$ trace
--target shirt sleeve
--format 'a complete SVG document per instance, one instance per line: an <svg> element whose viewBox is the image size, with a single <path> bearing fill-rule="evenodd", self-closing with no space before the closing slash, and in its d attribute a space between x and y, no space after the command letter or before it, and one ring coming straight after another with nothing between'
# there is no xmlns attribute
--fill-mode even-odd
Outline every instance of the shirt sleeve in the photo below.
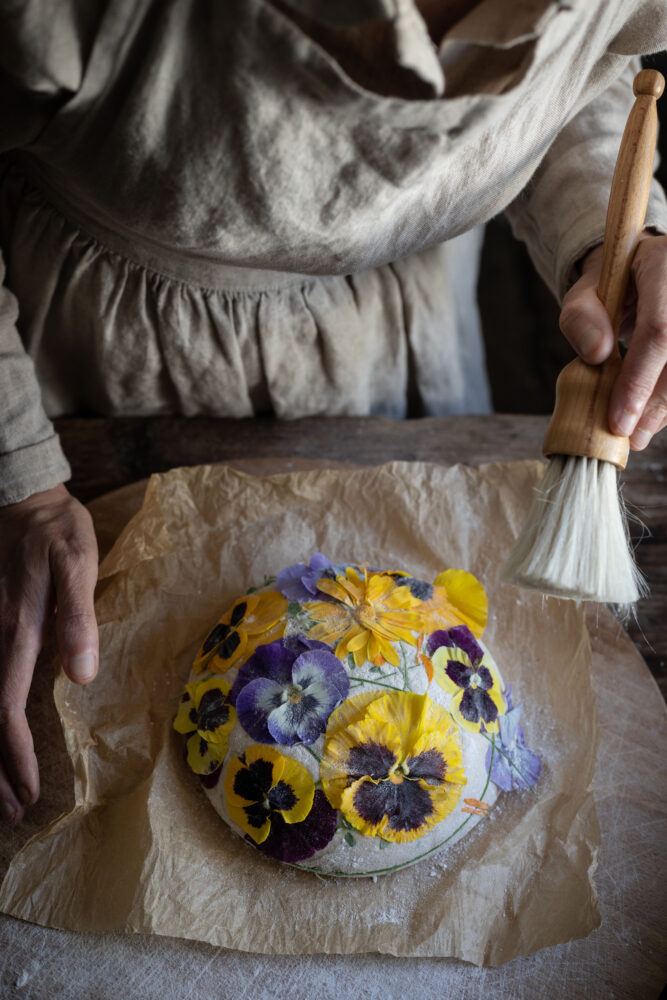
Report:
<svg viewBox="0 0 667 1000"><path fill-rule="evenodd" d="M86 5L74 0L58 5L51 16L45 19L43 7L40 3L11 0L0 11L0 154L26 145L35 140L54 115L79 87L86 55L99 13L99 4ZM35 493L51 488L71 478L71 470L42 404L40 388L31 358L27 355L17 328L21 306L5 283L6 271L0 248L0 433L0 506L18 502Z"/></svg>
<svg viewBox="0 0 667 1000"><path fill-rule="evenodd" d="M15 296L3 284L0 288L0 397L3 401L0 425L0 506L16 503L37 492L52 488L70 478L71 470L62 451L59 440L41 404L40 390L31 360L26 353L16 327L18 308ZM0 257L0 280L4 280L4 265Z"/></svg>
<svg viewBox="0 0 667 1000"><path fill-rule="evenodd" d="M585 253L603 240L608 199L621 137L634 100L633 79L641 67L639 58L631 58L623 73L608 89L580 111L559 134L527 186L506 210L514 235L525 243L537 270L560 301L578 275L576 264ZM644 226L667 234L667 199L661 186L653 179Z"/></svg>

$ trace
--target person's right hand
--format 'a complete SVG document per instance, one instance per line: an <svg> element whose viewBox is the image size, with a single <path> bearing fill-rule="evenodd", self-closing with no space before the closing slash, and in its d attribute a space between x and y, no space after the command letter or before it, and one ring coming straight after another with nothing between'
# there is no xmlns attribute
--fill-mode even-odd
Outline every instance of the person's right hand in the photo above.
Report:
<svg viewBox="0 0 667 1000"><path fill-rule="evenodd" d="M20 502L0 509L0 809L5 820L18 823L23 817L25 807L35 802L39 795L39 772L25 709L36 660L43 643L47 624L54 611L58 648L65 672L72 681L84 685L96 676L98 663L98 636L94 608L94 591L97 578L97 545L91 518L85 508L62 486L35 494Z"/></svg>
<svg viewBox="0 0 667 1000"><path fill-rule="evenodd" d="M628 333L632 338L611 395L608 418L609 428L613 434L629 437L630 449L640 451L648 445L652 436L667 426L667 236L646 231L640 236L632 262L621 333ZM602 246L597 246L586 254L581 263L582 276L565 295L560 318L561 331L586 364L596 365L606 360L614 346L615 338L610 319L596 292L602 260Z"/></svg>

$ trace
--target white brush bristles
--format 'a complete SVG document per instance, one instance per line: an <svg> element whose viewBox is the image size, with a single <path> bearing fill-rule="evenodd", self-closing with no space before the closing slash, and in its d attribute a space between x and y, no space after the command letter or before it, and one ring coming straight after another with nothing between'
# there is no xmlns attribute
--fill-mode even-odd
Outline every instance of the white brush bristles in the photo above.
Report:
<svg viewBox="0 0 667 1000"><path fill-rule="evenodd" d="M554 456L550 461L532 503L524 530L518 540L502 575L503 581L554 596L622 605L633 605L648 589L635 563L631 549L624 506L618 488L616 467L612 464L601 460L569 456Z"/></svg>

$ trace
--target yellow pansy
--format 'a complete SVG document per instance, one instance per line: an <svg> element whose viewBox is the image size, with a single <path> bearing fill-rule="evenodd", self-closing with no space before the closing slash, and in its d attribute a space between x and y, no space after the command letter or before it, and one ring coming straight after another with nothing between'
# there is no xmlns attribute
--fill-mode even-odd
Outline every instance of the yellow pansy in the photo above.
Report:
<svg viewBox="0 0 667 1000"><path fill-rule="evenodd" d="M187 684L172 726L176 731L187 737L187 761L192 770L198 775L208 775L220 768L226 755L229 734L236 721L236 711L229 701L230 685L224 678L218 676L202 681L197 681Z"/></svg>
<svg viewBox="0 0 667 1000"><path fill-rule="evenodd" d="M201 673L205 668L221 674L231 668L240 666L261 645L283 637L285 629L287 604L286 598L276 590L268 590L240 597L222 617L201 646L193 665L195 673Z"/></svg>
<svg viewBox="0 0 667 1000"><path fill-rule="evenodd" d="M482 723L486 731L496 734L499 730L499 716L507 710L501 690L500 678L489 657L466 626L457 626L448 630L438 630L429 637L428 649L436 681L442 689L453 695L449 708L457 723L469 731L480 731Z"/></svg>
<svg viewBox="0 0 667 1000"><path fill-rule="evenodd" d="M315 793L314 780L306 768L297 761L282 754L274 748L266 745L254 745L230 761L224 783L227 806L232 821L244 830L256 844L261 844L268 838L275 816L280 816L286 824L295 824L302 822L311 810Z"/></svg>
<svg viewBox="0 0 667 1000"><path fill-rule="evenodd" d="M321 772L324 791L331 805L341 811L348 822L363 834L395 842L411 841L423 836L454 809L466 780L458 731L447 712L424 695L394 691L381 694L372 690L350 698L331 715L326 733Z"/></svg>
<svg viewBox="0 0 667 1000"><path fill-rule="evenodd" d="M437 575L434 581L432 598L423 601L424 631L429 632L458 625L466 625L477 638L481 637L487 622L488 610L488 600L484 588L474 575L462 570L450 569Z"/></svg>

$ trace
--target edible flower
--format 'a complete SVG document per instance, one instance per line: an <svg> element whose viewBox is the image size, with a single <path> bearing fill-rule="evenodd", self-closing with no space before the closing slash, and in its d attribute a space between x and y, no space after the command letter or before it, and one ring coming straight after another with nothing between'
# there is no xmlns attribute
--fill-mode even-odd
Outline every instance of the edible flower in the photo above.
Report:
<svg viewBox="0 0 667 1000"><path fill-rule="evenodd" d="M450 711L455 719L462 727L471 731L480 731L482 723L488 732L498 733L498 718L505 710L505 705L500 689L499 677L489 658L466 626L458 626L448 630L438 630L429 637L428 644L429 655L433 666L435 679L442 689L454 695L450 704Z"/></svg>
<svg viewBox="0 0 667 1000"><path fill-rule="evenodd" d="M420 599L424 630L428 632L463 624L467 625L476 637L480 638L486 625L488 613L488 600L483 586L472 573L458 569L449 569L438 574L432 584L415 578L402 571L390 571L383 574L393 578L399 587L408 587L413 596Z"/></svg>
<svg viewBox="0 0 667 1000"><path fill-rule="evenodd" d="M406 842L420 838L454 809L466 780L458 731L447 712L424 695L407 692L389 692L382 694L372 690L346 700L332 715L327 728L320 775L325 793L332 807L339 809L350 824L366 836L378 836L390 842Z"/></svg>
<svg viewBox="0 0 667 1000"><path fill-rule="evenodd" d="M288 746L314 743L324 731L330 713L349 693L349 677L343 665L324 643L295 636L260 646L240 669L232 689L232 701L235 705L239 721L248 734L258 742Z"/></svg>
<svg viewBox="0 0 667 1000"><path fill-rule="evenodd" d="M409 588L398 586L387 574L363 572L363 577L351 566L332 580L324 577L318 581L318 588L333 600L303 604L304 608L315 624L308 633L311 638L336 646L334 654L341 659L352 653L355 665L360 666L368 660L374 662L381 656L395 667L399 665L398 653L393 644L400 640L416 646L415 632L421 628L420 601L411 594Z"/></svg>
<svg viewBox="0 0 667 1000"><path fill-rule="evenodd" d="M227 806L231 819L248 834L255 843L262 843L269 834L273 820L278 813L289 824L301 822L306 817L312 807L315 789L314 780L305 767L297 761L282 754L272 747L253 745L231 760L224 781Z"/></svg>
<svg viewBox="0 0 667 1000"><path fill-rule="evenodd" d="M214 672L223 673L229 669L240 665L254 652L258 645L270 642L284 635L287 602L284 596L274 589L240 597L223 616L204 641L193 664L194 673L200 673L207 667Z"/></svg>
<svg viewBox="0 0 667 1000"><path fill-rule="evenodd" d="M327 571L333 571L333 565L322 553L316 552L311 558L308 565L301 563L295 564L280 571L276 579L276 588L290 601L304 602L323 595L318 590L318 580L325 575Z"/></svg>
<svg viewBox="0 0 667 1000"><path fill-rule="evenodd" d="M459 569L449 569L438 574L434 580L431 597L424 600L423 610L425 631L430 632L462 625L467 626L476 638L480 638L486 625L488 613L488 602L486 593L482 585L473 574Z"/></svg>
<svg viewBox="0 0 667 1000"><path fill-rule="evenodd" d="M465 798L464 801L465 805L462 807L461 812L481 816L486 816L490 809L490 804L474 798Z"/></svg>
<svg viewBox="0 0 667 1000"><path fill-rule="evenodd" d="M279 811L272 816L271 828L266 840L256 845L262 853L281 862L296 863L306 860L324 848L332 840L338 826L338 814L329 804L322 789L316 789L311 810L302 822L288 824Z"/></svg>
<svg viewBox="0 0 667 1000"><path fill-rule="evenodd" d="M173 726L176 731L187 737L186 747L187 761L191 769L200 776L211 775L220 769L227 751L229 733L236 722L236 712L230 701L230 685L223 677L215 676L206 680L193 682L186 685Z"/></svg>
<svg viewBox="0 0 667 1000"><path fill-rule="evenodd" d="M534 786L540 777L542 766L539 756L526 747L523 729L519 723L522 705L512 706L511 684L504 694L507 706L507 713L499 717L499 737L496 741L496 752L492 755L492 747L488 750L486 760L487 771L491 767L490 774L491 780L504 791L516 790Z"/></svg>
<svg viewBox="0 0 667 1000"><path fill-rule="evenodd" d="M224 784L227 806L231 820L244 830L248 839L267 855L284 862L297 863L310 857L326 846L333 837L337 826L337 815L320 789L316 790L313 778L303 765L269 746L251 746L242 754L232 759L227 771Z"/></svg>

